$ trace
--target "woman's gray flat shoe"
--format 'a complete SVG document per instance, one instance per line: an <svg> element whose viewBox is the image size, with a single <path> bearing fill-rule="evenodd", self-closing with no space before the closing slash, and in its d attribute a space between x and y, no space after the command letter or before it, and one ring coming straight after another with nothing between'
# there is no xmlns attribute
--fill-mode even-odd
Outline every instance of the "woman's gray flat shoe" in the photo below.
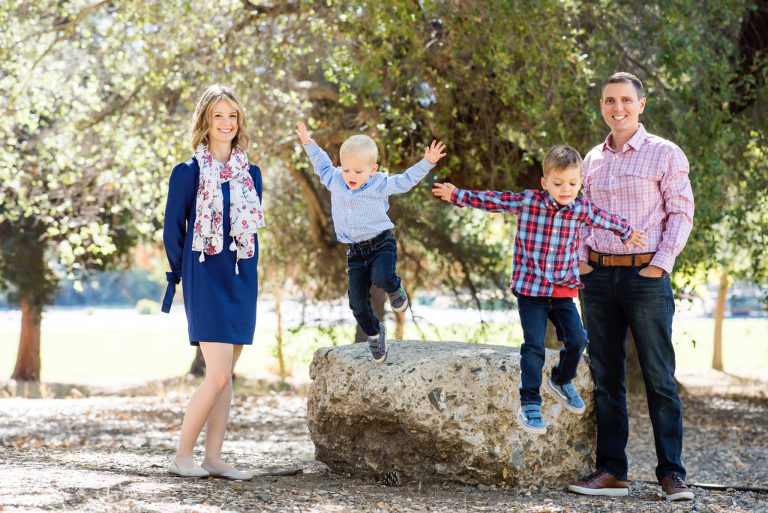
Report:
<svg viewBox="0 0 768 513"><path fill-rule="evenodd" d="M207 471L210 476L215 477L223 478L233 480L249 480L253 478L253 474L248 472L235 469L224 471L219 471L209 467L204 464L203 463L202 468Z"/></svg>
<svg viewBox="0 0 768 513"><path fill-rule="evenodd" d="M168 468L168 473L182 477L193 477L200 478L207 477L211 474L207 470L200 466L196 466L190 469L181 469L175 461L170 464Z"/></svg>

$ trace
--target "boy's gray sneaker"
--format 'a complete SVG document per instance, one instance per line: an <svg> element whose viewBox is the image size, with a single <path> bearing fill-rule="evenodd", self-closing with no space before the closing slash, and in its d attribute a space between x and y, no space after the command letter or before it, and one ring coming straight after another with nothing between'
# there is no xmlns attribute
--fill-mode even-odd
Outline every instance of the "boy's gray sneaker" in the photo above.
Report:
<svg viewBox="0 0 768 513"><path fill-rule="evenodd" d="M388 350L386 342L386 329L384 324L380 322L379 326L380 330L378 335L374 337L370 336L368 338L369 347L371 352L374 363L380 363L384 362L387 356L387 352Z"/></svg>
<svg viewBox="0 0 768 513"><path fill-rule="evenodd" d="M402 312L407 308L408 304L408 298L404 289L401 284L401 286L396 291L388 294L393 311L398 312Z"/></svg>
<svg viewBox="0 0 768 513"><path fill-rule="evenodd" d="M564 406L568 410L577 414L583 414L585 410L585 404L571 382L561 385L557 385L553 383L551 377L547 381L547 387Z"/></svg>

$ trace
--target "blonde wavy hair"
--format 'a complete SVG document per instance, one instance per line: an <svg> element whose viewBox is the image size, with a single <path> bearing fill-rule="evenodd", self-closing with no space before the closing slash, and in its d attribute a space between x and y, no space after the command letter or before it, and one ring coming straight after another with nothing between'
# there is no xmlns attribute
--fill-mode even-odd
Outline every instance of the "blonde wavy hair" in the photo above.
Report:
<svg viewBox="0 0 768 513"><path fill-rule="evenodd" d="M231 88L219 84L215 84L208 87L201 95L197 103L193 116L189 134L190 143L194 151L200 143L208 144L208 135L211 125L211 112L215 104L220 100L227 100L237 112L238 120L238 130L232 141L232 148L237 147L246 152L249 144L249 138L246 132L246 121L243 106Z"/></svg>

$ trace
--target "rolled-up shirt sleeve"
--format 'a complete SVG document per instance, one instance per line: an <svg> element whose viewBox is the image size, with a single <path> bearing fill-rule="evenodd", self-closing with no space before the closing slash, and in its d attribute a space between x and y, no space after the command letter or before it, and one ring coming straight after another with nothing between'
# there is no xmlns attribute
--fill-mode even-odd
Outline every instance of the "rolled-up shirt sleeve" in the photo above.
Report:
<svg viewBox="0 0 768 513"><path fill-rule="evenodd" d="M650 264L658 267L671 274L677 255L681 252L685 245L692 229L694 210L694 200L689 177L689 163L681 149L674 147L667 155L667 168L659 184L660 190L663 197L666 217L665 226L660 243Z"/></svg>

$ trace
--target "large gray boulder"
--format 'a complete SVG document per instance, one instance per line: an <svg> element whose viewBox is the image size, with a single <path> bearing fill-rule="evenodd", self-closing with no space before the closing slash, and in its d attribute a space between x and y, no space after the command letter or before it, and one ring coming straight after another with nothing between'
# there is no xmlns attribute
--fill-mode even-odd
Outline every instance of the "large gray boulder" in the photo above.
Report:
<svg viewBox="0 0 768 513"><path fill-rule="evenodd" d="M565 410L542 384L543 414L550 425L545 435L532 435L522 431L515 420L519 406L519 350L508 347L450 342L391 341L387 361L380 365L372 362L367 344L320 348L315 353L310 368L311 385L308 400L308 423L317 458L335 471L376 478L396 476L405 481L456 481L471 484L519 486L560 486L594 470L595 421L592 383L587 363L583 358L574 381L586 404L586 414L579 416ZM543 382L558 359L557 351L547 350Z"/></svg>

